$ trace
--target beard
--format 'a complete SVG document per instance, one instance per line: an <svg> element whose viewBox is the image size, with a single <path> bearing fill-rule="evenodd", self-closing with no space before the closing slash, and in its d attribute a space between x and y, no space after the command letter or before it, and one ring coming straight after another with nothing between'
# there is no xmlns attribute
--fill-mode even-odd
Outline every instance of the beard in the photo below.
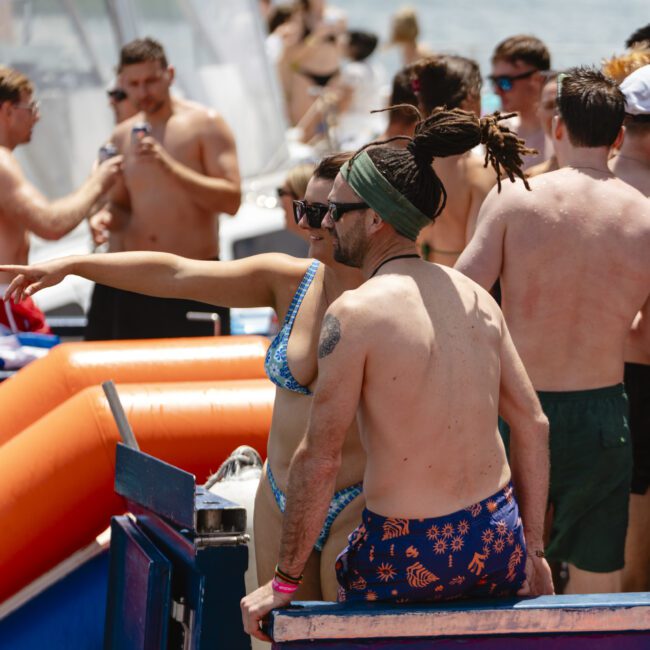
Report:
<svg viewBox="0 0 650 650"><path fill-rule="evenodd" d="M345 237L345 242L341 241L334 229L333 234L333 254L335 261L354 268L361 268L365 259L367 250L367 239L363 230L363 224L359 222L358 227L348 232Z"/></svg>

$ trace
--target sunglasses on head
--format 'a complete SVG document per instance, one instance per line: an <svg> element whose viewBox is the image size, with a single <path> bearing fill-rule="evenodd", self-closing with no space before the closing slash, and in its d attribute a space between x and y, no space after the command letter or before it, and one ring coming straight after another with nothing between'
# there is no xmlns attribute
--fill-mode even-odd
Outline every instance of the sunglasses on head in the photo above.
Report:
<svg viewBox="0 0 650 650"><path fill-rule="evenodd" d="M123 101L127 98L127 94L124 90L120 88L115 89L109 90L108 89L107 94L111 99L117 103Z"/></svg>
<svg viewBox="0 0 650 650"><path fill-rule="evenodd" d="M293 200L293 211L296 224L299 223L303 216L306 218L307 223L310 228L321 228L322 222L328 211L328 206L320 203L314 203L310 204L302 200Z"/></svg>
<svg viewBox="0 0 650 650"><path fill-rule="evenodd" d="M339 221L346 212L366 209L370 207L367 203L363 202L349 203L328 202L328 211L330 212L332 220L335 222Z"/></svg>
<svg viewBox="0 0 650 650"><path fill-rule="evenodd" d="M539 71L534 69L517 75L492 75L488 77L494 87L504 92L512 90L515 81L529 77Z"/></svg>

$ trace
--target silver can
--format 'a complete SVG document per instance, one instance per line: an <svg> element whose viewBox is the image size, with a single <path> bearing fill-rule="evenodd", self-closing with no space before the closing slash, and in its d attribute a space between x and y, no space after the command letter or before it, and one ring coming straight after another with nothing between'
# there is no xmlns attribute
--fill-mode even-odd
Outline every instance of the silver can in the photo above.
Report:
<svg viewBox="0 0 650 650"><path fill-rule="evenodd" d="M147 122L139 122L134 124L132 128L131 135L132 143L136 144L144 137L151 133L151 125Z"/></svg>
<svg viewBox="0 0 650 650"><path fill-rule="evenodd" d="M98 157L100 163L105 161L112 157L118 155L118 151L116 147L110 141L99 148Z"/></svg>

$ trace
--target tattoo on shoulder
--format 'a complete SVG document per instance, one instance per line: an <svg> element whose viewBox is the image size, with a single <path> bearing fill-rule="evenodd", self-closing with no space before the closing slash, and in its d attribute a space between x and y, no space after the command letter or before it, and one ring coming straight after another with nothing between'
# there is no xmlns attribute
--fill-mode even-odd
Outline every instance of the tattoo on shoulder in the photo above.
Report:
<svg viewBox="0 0 650 650"><path fill-rule="evenodd" d="M341 332L340 323L338 319L330 314L327 314L323 321L319 343L318 352L318 358L321 359L333 352L341 337Z"/></svg>

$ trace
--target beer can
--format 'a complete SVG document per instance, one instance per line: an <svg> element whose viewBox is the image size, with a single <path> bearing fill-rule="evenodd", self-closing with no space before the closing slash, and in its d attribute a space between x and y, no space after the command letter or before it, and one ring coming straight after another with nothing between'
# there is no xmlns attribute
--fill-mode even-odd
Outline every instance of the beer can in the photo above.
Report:
<svg viewBox="0 0 650 650"><path fill-rule="evenodd" d="M133 125L131 134L132 142L136 143L144 137L151 133L151 125L147 122L138 122Z"/></svg>
<svg viewBox="0 0 650 650"><path fill-rule="evenodd" d="M118 154L117 148L110 141L99 148L98 157L100 163Z"/></svg>

